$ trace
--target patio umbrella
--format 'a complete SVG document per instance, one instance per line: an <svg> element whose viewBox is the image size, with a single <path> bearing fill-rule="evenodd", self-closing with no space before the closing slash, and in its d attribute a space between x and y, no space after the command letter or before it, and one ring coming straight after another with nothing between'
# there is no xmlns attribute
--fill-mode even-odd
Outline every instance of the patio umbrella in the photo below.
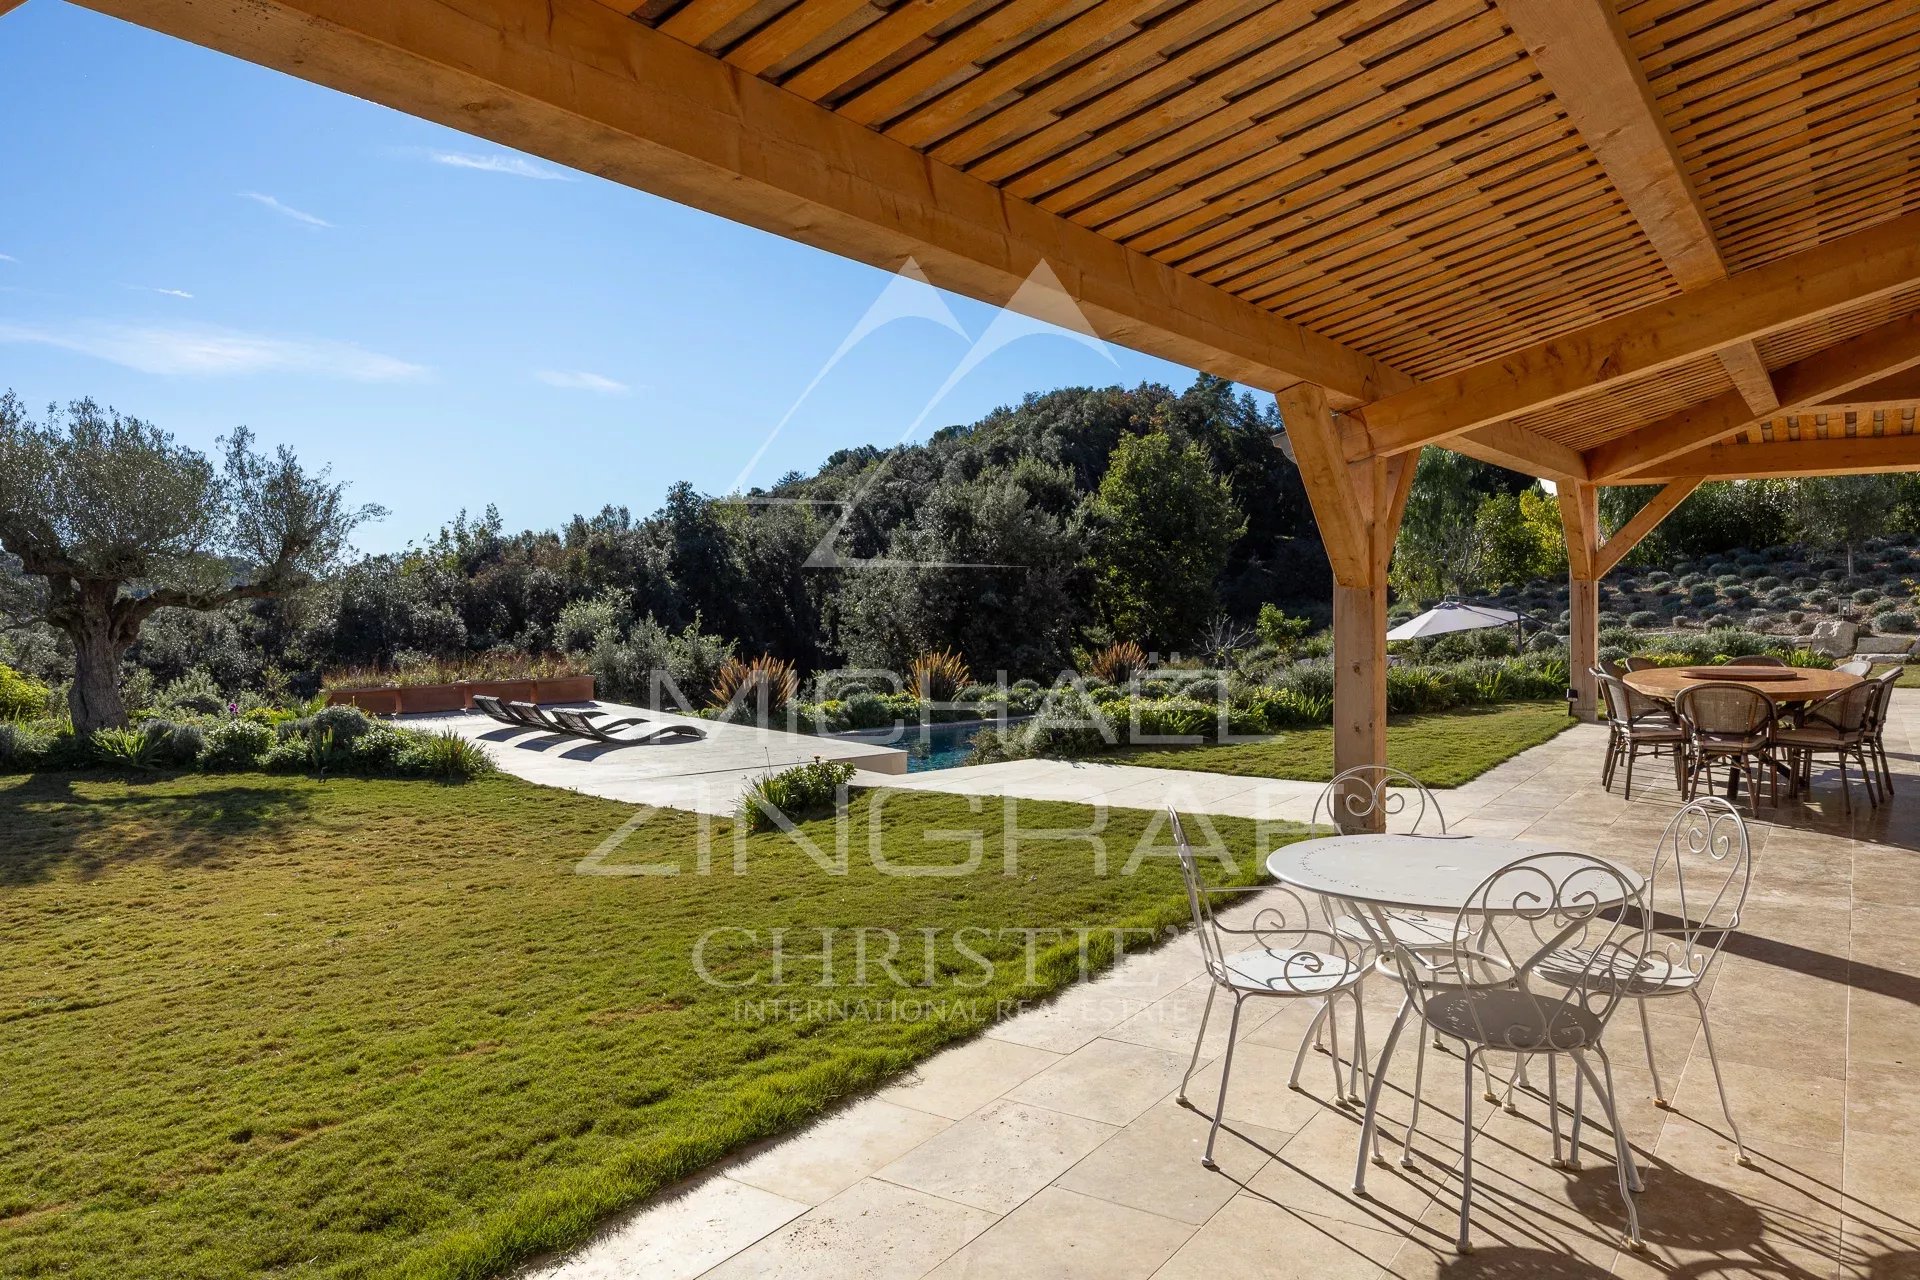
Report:
<svg viewBox="0 0 1920 1280"><path fill-rule="evenodd" d="M1386 640L1406 640L1431 637L1459 631L1520 624L1521 616L1511 611L1464 604L1452 601L1443 601L1433 608L1410 619L1387 632Z"/></svg>

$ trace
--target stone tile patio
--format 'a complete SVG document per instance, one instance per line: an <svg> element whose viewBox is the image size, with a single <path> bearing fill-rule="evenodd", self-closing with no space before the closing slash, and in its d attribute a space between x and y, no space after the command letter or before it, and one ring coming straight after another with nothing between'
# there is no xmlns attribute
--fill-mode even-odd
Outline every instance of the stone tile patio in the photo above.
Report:
<svg viewBox="0 0 1920 1280"><path fill-rule="evenodd" d="M1382 1109L1390 1164L1369 1171L1369 1199L1350 1194L1359 1116L1336 1102L1326 1058L1310 1055L1301 1093L1285 1083L1309 1010L1301 1002L1249 1002L1214 1173L1199 1167L1225 1033L1216 1018L1185 1108L1174 1099L1206 990L1196 947L1184 936L926 1063L917 1072L782 1142L748 1154L619 1223L574 1256L537 1269L542 1278L1045 1276L1127 1278L1338 1277L1855 1277L1878 1280L1920 1275L1920 775L1909 749L1920 737L1920 693L1900 692L1889 734L1900 790L1893 805L1842 813L1835 782L1823 774L1810 803L1761 809L1753 826L1755 881L1742 928L1722 955L1710 995L1716 1040L1754 1168L1737 1166L1690 1001L1654 1010L1654 1038L1673 1109L1659 1110L1630 1019L1612 1038L1622 1117L1648 1185L1639 1200L1647 1252L1625 1252L1608 1133L1590 1120L1579 1168L1551 1168L1543 1102L1523 1094L1512 1112L1476 1100L1475 1252L1452 1252L1463 1085L1457 1057L1432 1055L1413 1169L1393 1161L1410 1100L1412 1054L1399 1054ZM1582 726L1439 799L1458 829L1543 838L1645 866L1677 796L1652 768L1632 803L1597 787L1601 729ZM1370 980L1366 1004L1377 1045L1400 998L1390 984Z"/></svg>

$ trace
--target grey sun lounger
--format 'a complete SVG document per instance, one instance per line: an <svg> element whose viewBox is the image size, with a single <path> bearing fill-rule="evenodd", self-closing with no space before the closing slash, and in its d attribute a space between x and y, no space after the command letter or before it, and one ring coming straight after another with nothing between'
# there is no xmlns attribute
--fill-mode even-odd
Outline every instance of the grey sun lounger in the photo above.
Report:
<svg viewBox="0 0 1920 1280"><path fill-rule="evenodd" d="M567 734L578 734L586 731L570 727L557 718L563 714L590 725L598 725L603 731L645 723L644 718L636 717L609 718L597 711L570 710L563 713L557 710L550 710L528 702L509 701L503 703L503 710L519 724L546 731Z"/></svg>
<svg viewBox="0 0 1920 1280"><path fill-rule="evenodd" d="M661 742L698 740L705 737L704 731L694 726L678 724L667 724L641 734L622 734L613 732L623 726L645 722L636 720L606 721L577 710L556 709L542 713L554 720L561 731L616 745L644 745Z"/></svg>

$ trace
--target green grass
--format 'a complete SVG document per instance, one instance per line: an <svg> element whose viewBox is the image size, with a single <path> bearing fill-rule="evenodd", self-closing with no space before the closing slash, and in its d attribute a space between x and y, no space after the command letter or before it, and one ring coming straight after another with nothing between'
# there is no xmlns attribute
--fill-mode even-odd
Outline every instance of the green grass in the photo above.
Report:
<svg viewBox="0 0 1920 1280"><path fill-rule="evenodd" d="M1431 787L1457 787L1518 753L1549 740L1574 723L1561 702L1503 704L1389 718L1387 761ZM1332 728L1324 726L1294 731L1248 743L1129 749L1100 757L1118 763L1273 778L1324 781L1332 777Z"/></svg>
<svg viewBox="0 0 1920 1280"><path fill-rule="evenodd" d="M988 974L945 931L1127 926L1162 931L1186 917L1175 870L1164 856L1121 874L1142 835L1167 839L1155 813L1112 811L1101 833L1105 875L1086 836L1089 809L1021 802L1021 837L1008 875L1001 808L942 795L885 793L878 851L897 866L945 867L969 856L961 831L979 832L985 865L962 877L882 875L868 848L877 792L854 800L848 873L825 873L789 835L746 838L738 876L731 823L712 821L714 874L697 875L701 819L654 812L601 865L673 863L678 875L581 875L575 867L633 814L621 805L499 778L457 787L404 781L188 775L133 783L93 774L0 779L0 1272L10 1276L488 1276L535 1252L580 1240L595 1222L749 1142L789 1128L989 1022L1004 1005L1057 990L1077 977L1075 935L1042 935L1031 981L1018 935L965 940L993 964ZM919 1021L851 1003L786 1022L738 1015L736 999L771 996L947 1002ZM730 983L767 975L771 928L790 930L785 988L708 986L692 964L696 940L719 925L758 932L717 936L704 955L709 972ZM905 933L892 984L873 935L865 987L857 986L848 935L863 926ZM1252 824L1219 820L1189 829L1238 852L1240 878L1256 875ZM820 987L820 927L841 930L834 986ZM831 821L801 828L832 858ZM930 970L921 955L921 928L938 932ZM1090 954L1104 963L1111 935L1098 933Z"/></svg>

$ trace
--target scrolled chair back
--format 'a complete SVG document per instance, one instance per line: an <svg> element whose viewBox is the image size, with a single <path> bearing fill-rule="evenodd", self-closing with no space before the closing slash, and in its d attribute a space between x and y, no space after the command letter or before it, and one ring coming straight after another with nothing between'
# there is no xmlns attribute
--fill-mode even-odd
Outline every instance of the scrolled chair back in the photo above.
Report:
<svg viewBox="0 0 1920 1280"><path fill-rule="evenodd" d="M1180 868L1208 977L1239 988L1261 986L1280 995L1323 995L1328 976L1342 976L1358 971L1370 959L1364 942L1343 937L1317 920L1318 915L1298 893L1284 884L1249 887L1244 892L1258 895L1258 907L1248 929L1227 930L1219 923L1211 901L1214 892L1205 883L1177 810L1167 809L1178 852ZM1251 934L1272 954L1264 964L1229 966L1229 959L1238 952L1226 945L1225 933Z"/></svg>
<svg viewBox="0 0 1920 1280"><path fill-rule="evenodd" d="M1721 797L1696 799L1683 806L1669 823L1658 846L1643 899L1652 946L1664 962L1663 982L1698 982L1721 949L1727 936L1738 928L1751 880L1752 858L1748 828L1735 806Z"/></svg>
<svg viewBox="0 0 1920 1280"><path fill-rule="evenodd" d="M1748 685L1701 683L1685 687L1676 698L1676 714L1695 733L1729 737L1755 737L1766 733L1779 716L1776 705L1765 693Z"/></svg>
<svg viewBox="0 0 1920 1280"><path fill-rule="evenodd" d="M1390 937L1379 940L1396 951L1395 964L1410 997L1430 1026L1500 1051L1557 1052L1593 1047L1642 964L1649 944L1645 920L1636 909L1639 886L1618 866L1588 854L1549 851L1523 857L1494 872L1472 891L1463 909L1446 980L1438 982Z"/></svg>
<svg viewBox="0 0 1920 1280"><path fill-rule="evenodd" d="M1336 775L1319 794L1309 822L1314 832L1391 830L1406 834L1447 834L1446 819L1437 801L1426 787L1404 771L1378 764L1353 767Z"/></svg>
<svg viewBox="0 0 1920 1280"><path fill-rule="evenodd" d="M1871 671L1871 662L1866 660L1854 659L1836 665L1833 669L1837 672L1865 678Z"/></svg>

